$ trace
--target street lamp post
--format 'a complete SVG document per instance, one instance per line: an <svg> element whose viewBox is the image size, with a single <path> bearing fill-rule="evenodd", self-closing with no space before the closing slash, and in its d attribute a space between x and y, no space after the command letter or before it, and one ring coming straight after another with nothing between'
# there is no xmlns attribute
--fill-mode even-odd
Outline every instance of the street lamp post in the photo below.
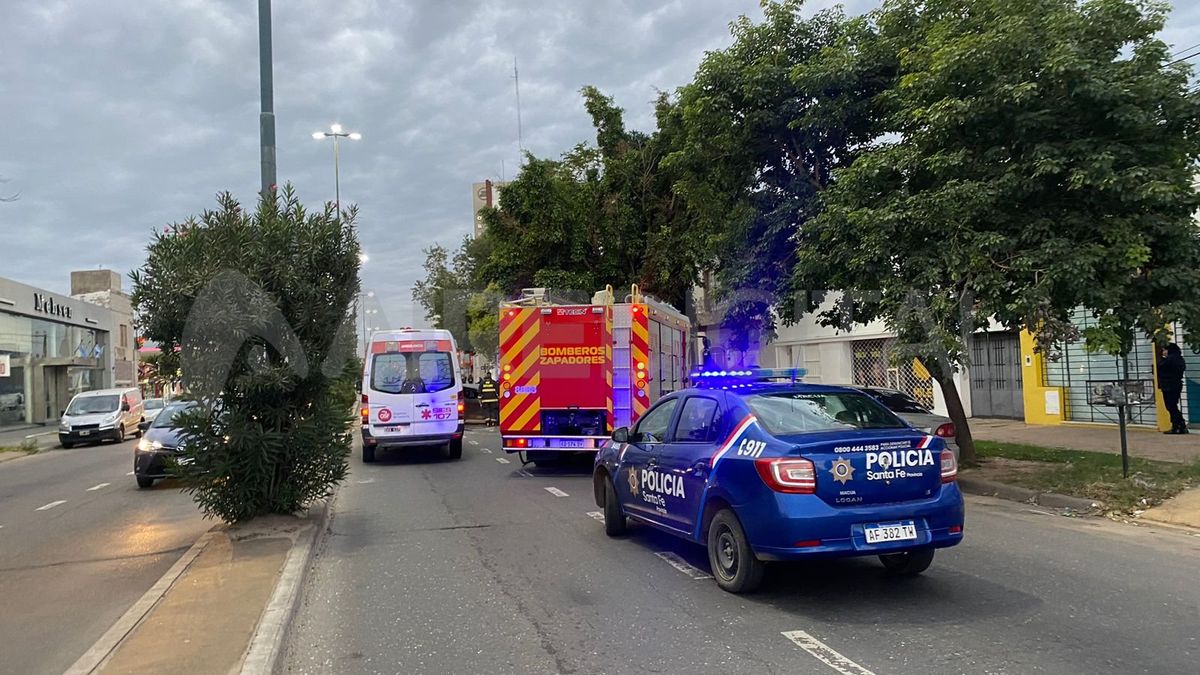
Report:
<svg viewBox="0 0 1200 675"><path fill-rule="evenodd" d="M341 124L335 123L330 126L329 131L323 131L313 132L312 137L317 140L325 138L332 138L333 142L335 166L335 202L339 221L341 216L340 203L340 173L339 140L343 138L347 138L351 140L359 140L363 137L357 132L345 132Z"/></svg>

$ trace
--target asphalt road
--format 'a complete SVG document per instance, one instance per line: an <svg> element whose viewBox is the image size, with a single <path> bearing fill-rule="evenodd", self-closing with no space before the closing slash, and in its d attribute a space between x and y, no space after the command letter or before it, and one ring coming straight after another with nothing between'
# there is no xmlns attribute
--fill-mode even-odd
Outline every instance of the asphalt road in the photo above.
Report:
<svg viewBox="0 0 1200 675"><path fill-rule="evenodd" d="M60 675L106 631L213 524L202 520L191 499L170 483L159 483L151 490L139 490L131 473L134 442L49 451L0 465L0 673Z"/></svg>
<svg viewBox="0 0 1200 675"><path fill-rule="evenodd" d="M889 580L875 559L775 566L759 594L736 596L720 591L709 578L703 550L637 525L626 539L608 539L595 518L587 466L552 471L501 463L497 435L472 429L462 461L443 461L436 451L385 454L374 466L352 460L352 474L336 498L330 529L323 541L288 641L286 670L293 673L1036 673L1193 673L1200 654L1200 537L1185 533L1053 515L1022 504L970 498L965 543L939 553L933 567L917 580ZM679 555L684 564L672 565L658 553Z"/></svg>

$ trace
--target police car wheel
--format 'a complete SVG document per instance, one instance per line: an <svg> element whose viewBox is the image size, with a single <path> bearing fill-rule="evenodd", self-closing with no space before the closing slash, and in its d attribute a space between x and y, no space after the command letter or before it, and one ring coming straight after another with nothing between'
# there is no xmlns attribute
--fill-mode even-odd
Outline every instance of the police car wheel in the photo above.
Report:
<svg viewBox="0 0 1200 675"><path fill-rule="evenodd" d="M935 549L923 549L900 553L880 555L879 558L888 573L895 576L914 576L923 572L931 565L935 553Z"/></svg>
<svg viewBox="0 0 1200 675"><path fill-rule="evenodd" d="M627 529L627 517L622 513L613 483L610 477L604 476L604 522L606 535L613 537L623 535Z"/></svg>
<svg viewBox="0 0 1200 675"><path fill-rule="evenodd" d="M709 527L707 542L708 554L713 574L718 586L724 590L734 593L752 592L760 586L767 565L756 557L749 545L746 535L736 516L731 510L722 509L713 519Z"/></svg>

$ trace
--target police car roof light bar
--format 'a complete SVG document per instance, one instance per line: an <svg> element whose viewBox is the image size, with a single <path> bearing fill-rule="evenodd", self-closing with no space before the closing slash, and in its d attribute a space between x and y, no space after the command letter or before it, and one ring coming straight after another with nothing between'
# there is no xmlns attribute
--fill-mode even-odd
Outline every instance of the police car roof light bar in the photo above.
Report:
<svg viewBox="0 0 1200 675"><path fill-rule="evenodd" d="M694 371L690 374L690 378L696 387L709 387L727 389L736 389L748 387L755 383L776 381L799 382L804 376L807 370L800 368L769 369L701 370Z"/></svg>

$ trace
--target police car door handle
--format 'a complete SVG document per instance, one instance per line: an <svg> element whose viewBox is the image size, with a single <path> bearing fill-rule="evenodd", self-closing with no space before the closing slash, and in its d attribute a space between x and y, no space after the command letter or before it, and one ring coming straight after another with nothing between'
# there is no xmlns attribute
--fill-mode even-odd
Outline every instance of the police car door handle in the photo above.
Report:
<svg viewBox="0 0 1200 675"><path fill-rule="evenodd" d="M658 458L656 457L650 457L648 461L648 466L650 467L654 467L658 465Z"/></svg>

